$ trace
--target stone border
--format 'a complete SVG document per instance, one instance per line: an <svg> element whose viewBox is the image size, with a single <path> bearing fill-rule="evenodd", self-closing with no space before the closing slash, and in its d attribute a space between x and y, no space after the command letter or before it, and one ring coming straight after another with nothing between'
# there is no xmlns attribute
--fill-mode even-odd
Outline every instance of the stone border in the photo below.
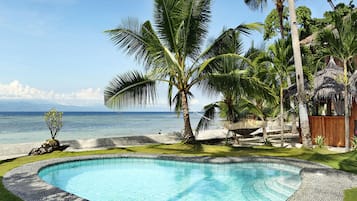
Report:
<svg viewBox="0 0 357 201"><path fill-rule="evenodd" d="M300 187L288 200L307 201L311 200L318 201L334 201L343 200L343 190L357 186L357 175L332 169L330 167L302 160L273 157L189 157L170 155L122 154L111 154L107 155L98 155L74 157L51 159L27 164L11 170L4 175L3 181L4 187L25 201L42 201L69 200L82 201L86 200L73 194L68 193L46 183L38 177L38 172L44 167L58 163L73 161L93 159L116 158L120 157L127 158L143 158L167 160L184 161L206 163L228 163L251 162L264 162L285 164L302 168L300 172L302 179Z"/></svg>

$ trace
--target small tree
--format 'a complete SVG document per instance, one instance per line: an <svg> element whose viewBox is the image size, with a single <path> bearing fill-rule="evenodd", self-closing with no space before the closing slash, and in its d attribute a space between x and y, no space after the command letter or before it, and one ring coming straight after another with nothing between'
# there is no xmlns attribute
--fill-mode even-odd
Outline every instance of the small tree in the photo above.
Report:
<svg viewBox="0 0 357 201"><path fill-rule="evenodd" d="M59 132L63 125L62 116L63 116L63 112L57 112L55 108L54 108L47 112L45 113L44 118L47 125L51 133L51 137L54 141L58 132Z"/></svg>

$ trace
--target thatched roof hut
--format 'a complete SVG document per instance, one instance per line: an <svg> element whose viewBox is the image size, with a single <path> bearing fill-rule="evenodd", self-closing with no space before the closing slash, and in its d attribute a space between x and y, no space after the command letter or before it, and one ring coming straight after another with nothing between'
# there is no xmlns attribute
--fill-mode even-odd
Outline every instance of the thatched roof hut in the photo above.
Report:
<svg viewBox="0 0 357 201"><path fill-rule="evenodd" d="M331 57L329 62L325 68L317 72L314 78L313 87L314 90L313 95L313 100L321 102L324 102L328 100L339 100L343 99L344 86L343 81L343 68L337 65L332 57Z"/></svg>
<svg viewBox="0 0 357 201"><path fill-rule="evenodd" d="M344 90L343 77L344 73L343 68L337 65L331 56L330 59L326 67L315 74L314 81L313 94L312 98L314 102L319 103L327 103L328 105L327 111L327 115L331 115L331 103L333 103L334 109L337 115L344 115L344 108L343 104L344 98Z"/></svg>

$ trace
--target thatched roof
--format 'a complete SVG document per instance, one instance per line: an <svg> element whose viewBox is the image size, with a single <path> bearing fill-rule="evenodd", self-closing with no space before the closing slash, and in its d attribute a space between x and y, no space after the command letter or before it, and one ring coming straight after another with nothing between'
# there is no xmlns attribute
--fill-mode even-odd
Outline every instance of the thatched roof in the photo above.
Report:
<svg viewBox="0 0 357 201"><path fill-rule="evenodd" d="M314 90L312 99L316 101L335 100L339 100L343 99L344 84L343 83L343 68L337 65L332 57L331 57L329 62L326 68L317 72L315 76L313 86Z"/></svg>
<svg viewBox="0 0 357 201"><path fill-rule="evenodd" d="M295 97L297 93L297 86L298 85L294 84L289 87L283 89L283 97L286 101L287 100L291 97ZM311 88L310 84L308 80L304 79L304 85L305 93L310 93L308 92L312 89Z"/></svg>

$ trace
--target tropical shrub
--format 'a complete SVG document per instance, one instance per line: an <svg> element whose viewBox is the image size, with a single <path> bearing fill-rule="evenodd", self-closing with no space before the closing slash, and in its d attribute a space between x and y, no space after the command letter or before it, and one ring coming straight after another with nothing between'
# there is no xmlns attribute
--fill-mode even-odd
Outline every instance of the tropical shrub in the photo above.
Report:
<svg viewBox="0 0 357 201"><path fill-rule="evenodd" d="M325 138L322 136L317 136L315 139L315 144L319 147L317 148L322 148L324 146L324 142Z"/></svg>
<svg viewBox="0 0 357 201"><path fill-rule="evenodd" d="M357 150L357 136L354 136L351 140L352 148L353 150Z"/></svg>

